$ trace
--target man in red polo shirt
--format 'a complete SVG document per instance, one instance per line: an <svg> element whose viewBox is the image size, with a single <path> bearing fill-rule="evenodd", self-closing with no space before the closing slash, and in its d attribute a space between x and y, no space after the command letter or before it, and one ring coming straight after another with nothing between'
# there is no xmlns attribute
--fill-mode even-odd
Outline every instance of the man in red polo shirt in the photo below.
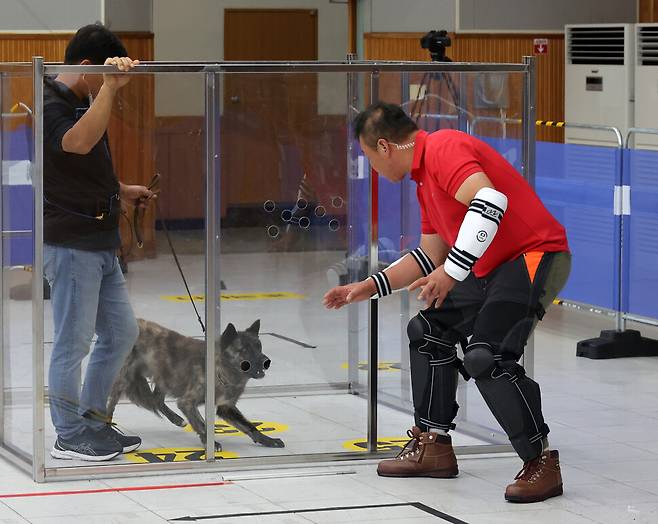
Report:
<svg viewBox="0 0 658 524"><path fill-rule="evenodd" d="M564 228L556 221L521 175L489 145L460 131L444 130L429 134L419 129L399 106L379 102L357 116L354 131L372 167L384 178L399 183L408 172L416 183L421 212L422 232L420 246L387 268L363 281L331 289L323 299L329 309L375 297L381 298L402 287L421 290L419 296L428 306L409 322L408 329L415 426L408 432L411 440L397 458L379 463L378 470L380 476L407 477L454 477L459 473L449 434L458 409L456 398L458 372L473 379L525 466L506 490L505 499L514 502L537 502L563 493L558 451L548 449L548 428L542 416L539 384L526 375L519 362L530 333L567 280L570 269L570 255ZM469 339L462 364L454 346Z"/></svg>

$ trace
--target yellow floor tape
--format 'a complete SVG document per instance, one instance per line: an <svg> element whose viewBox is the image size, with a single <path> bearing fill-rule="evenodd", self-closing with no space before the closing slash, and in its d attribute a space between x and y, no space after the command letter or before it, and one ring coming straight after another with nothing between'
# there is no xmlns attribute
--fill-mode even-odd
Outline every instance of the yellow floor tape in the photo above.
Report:
<svg viewBox="0 0 658 524"><path fill-rule="evenodd" d="M401 450L411 440L407 437L403 438L397 437L379 437L377 444L377 450L382 451ZM367 439L357 439L344 442L343 447L349 451L362 452L368 451Z"/></svg>
<svg viewBox="0 0 658 524"><path fill-rule="evenodd" d="M288 426L287 425L274 422L252 421L252 422L260 432L268 434L284 432L288 430ZM215 422L215 434L225 436L242 436L245 434L233 426L224 422ZM183 428L187 432L193 432L191 425L188 425Z"/></svg>
<svg viewBox="0 0 658 524"><path fill-rule="evenodd" d="M221 293L221 300L246 300L250 301L261 300L277 300L304 299L305 296L297 293L285 292L270 292L266 293ZM177 302L190 302L189 296L185 295L164 295L159 297L163 300ZM201 302L205 300L205 295L192 295L194 301Z"/></svg>
<svg viewBox="0 0 658 524"><path fill-rule="evenodd" d="M195 447L178 447L174 448L156 448L144 450L140 450L125 454L124 457L128 460L135 463L158 463L185 462L204 461L206 457L205 450ZM220 451L215 453L215 458L219 459L238 458L239 456L236 452Z"/></svg>
<svg viewBox="0 0 658 524"><path fill-rule="evenodd" d="M401 370L401 366L400 362L396 362L380 361L378 364L378 371L387 372L398 372ZM360 361L358 365L359 369L364 371L368 370L368 361ZM349 364L345 362L341 366L342 369L349 369Z"/></svg>

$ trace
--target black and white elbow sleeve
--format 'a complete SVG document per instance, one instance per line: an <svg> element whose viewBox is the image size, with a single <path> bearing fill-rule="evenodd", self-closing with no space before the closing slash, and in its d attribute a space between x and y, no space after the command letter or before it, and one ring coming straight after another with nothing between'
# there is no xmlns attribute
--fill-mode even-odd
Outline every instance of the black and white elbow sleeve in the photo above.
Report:
<svg viewBox="0 0 658 524"><path fill-rule="evenodd" d="M492 188L482 188L476 194L470 204L459 231L455 244L448 254L444 267L447 274L459 281L463 281L471 271L478 259L482 257L486 250L492 243L507 207L507 196Z"/></svg>

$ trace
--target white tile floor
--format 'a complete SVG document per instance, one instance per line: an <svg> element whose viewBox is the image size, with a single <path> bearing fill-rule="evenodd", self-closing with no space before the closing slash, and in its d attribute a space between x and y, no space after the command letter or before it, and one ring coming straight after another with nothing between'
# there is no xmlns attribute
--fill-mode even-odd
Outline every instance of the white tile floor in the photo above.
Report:
<svg viewBox="0 0 658 524"><path fill-rule="evenodd" d="M228 485L129 491L120 488L221 481L220 473L36 484L8 463L0 462L0 523L149 523L189 517L253 514L245 517L205 518L199 522L246 523L444 522L442 518L409 505L294 513L298 510L419 503L468 523L587 523L658 522L658 359L645 358L598 361L575 358L575 342L612 326L609 319L565 308L553 308L536 332L535 373L542 387L545 416L551 428L551 444L560 450L566 494L539 504L514 505L504 502L503 491L521 465L515 457L462 457L457 480L377 478L374 463L278 471L280 478L252 472ZM222 273L230 292L287 291L304 294L304 300L258 301L224 301L222 315L242 329L260 316L265 332L275 332L318 346L309 350L273 337L264 337L264 350L274 361L268 377L256 386L297 386L297 394L274 395L254 387L239 405L250 419L284 424L275 428L288 446L282 451L257 447L243 436L219 436L225 450L244 456L345 451L344 442L365 437L366 404L362 397L320 388L330 383L345 383L348 372L341 366L347 361L347 315L343 312L326 313L319 304L325 287L324 268L341 258L339 252L222 256ZM5 411L5 437L30 448L32 430L29 397L31 366L30 302L9 301L5 379L12 406ZM183 294L169 258L162 256L152 261L130 264L129 285L136 313L193 336L200 334L189 304L161 300L159 296ZM144 448L198 448L197 437L126 403L119 406L117 420L126 428L144 436ZM382 306L382 321L381 361L405 363L400 348L399 304L392 300ZM380 437L402 437L411 417L399 410L380 406ZM495 429L495 425L471 383L466 390L466 419ZM193 255L180 255L195 294L202 291L202 259ZM380 372L380 387L390 395L404 396L401 370ZM56 495L52 492L109 489L116 492ZM481 441L457 432L456 444L476 444ZM55 433L47 426L47 446ZM656 332L642 328L644 334L656 336ZM37 494L26 498L10 495ZM51 327L48 313L46 334Z"/></svg>

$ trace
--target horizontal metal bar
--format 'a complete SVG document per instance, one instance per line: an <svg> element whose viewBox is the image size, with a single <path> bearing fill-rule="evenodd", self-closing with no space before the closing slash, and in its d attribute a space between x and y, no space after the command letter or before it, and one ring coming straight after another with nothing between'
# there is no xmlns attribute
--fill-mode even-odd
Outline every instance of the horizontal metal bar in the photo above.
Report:
<svg viewBox="0 0 658 524"><path fill-rule="evenodd" d="M593 129L591 130L611 131L617 136L618 147L623 147L624 141L621 132L617 127L612 126L566 122L563 128ZM512 118L501 118L490 116L477 116L472 119L472 123L473 129L479 121L506 123L513 124L521 124L523 120ZM658 130L656 130L656 134L658 134Z"/></svg>
<svg viewBox="0 0 658 524"><path fill-rule="evenodd" d="M411 62L369 61L355 62L290 62L219 62L207 63L147 62L141 63L131 70L131 74L166 73L203 73L212 72L235 73L300 73L307 72L312 73L335 72L371 72L375 71L388 72L419 71L440 72L525 72L527 67L523 64L465 63ZM68 65L51 63L45 65L45 74L50 75L63 73L98 74L119 72L115 66L93 65Z"/></svg>
<svg viewBox="0 0 658 524"><path fill-rule="evenodd" d="M608 131L612 132L616 135L617 139L618 145L621 149L623 146L623 138L621 132L617 127L611 126L602 125L586 124L566 122L564 128L571 128L588 129L595 130Z"/></svg>
<svg viewBox="0 0 658 524"><path fill-rule="evenodd" d="M46 467L45 472L45 480L59 480L127 477L141 472L151 475L159 475L177 473L206 471L204 472L267 469L274 466L278 469L296 467L306 464L345 462L352 462L356 463L368 460L387 458L397 455L396 451L374 452L349 452L308 454L292 456L291 455L250 457L227 459L209 463L205 461L144 464L127 463L119 464L109 463L105 465L79 466L50 468Z"/></svg>
<svg viewBox="0 0 658 524"><path fill-rule="evenodd" d="M428 113L424 113L419 115L418 114L418 118L439 119L454 120L458 120L460 115L444 114Z"/></svg>
<svg viewBox="0 0 658 524"><path fill-rule="evenodd" d="M147 464L109 464L103 465L45 468L45 481L52 481L102 479L133 476L138 473L146 473L150 475L166 475L174 473L185 473L271 470L273 466L277 469L291 469L305 466L312 467L325 464L333 465L337 462L351 464L366 464L396 456L398 452L394 450L377 452L355 452L311 454L294 456L252 457L225 459L211 463L205 461ZM509 454L513 448L509 445L488 445L486 446L455 446L454 451L458 457L469 455Z"/></svg>
<svg viewBox="0 0 658 524"><path fill-rule="evenodd" d="M2 231L2 235L5 236L23 236L32 235L32 230L8 230L6 231Z"/></svg>
<svg viewBox="0 0 658 524"><path fill-rule="evenodd" d="M4 442L0 444L0 457L4 458L22 470L31 475L32 471L32 459L28 454L14 446Z"/></svg>
<svg viewBox="0 0 658 524"><path fill-rule="evenodd" d="M15 119L20 118L31 117L31 114L27 112L22 112L18 113L3 113L1 114L1 118L6 119Z"/></svg>
<svg viewBox="0 0 658 524"><path fill-rule="evenodd" d="M626 320L642 324L658 327L658 320L647 317L635 315L630 313L626 313L621 316Z"/></svg>
<svg viewBox="0 0 658 524"><path fill-rule="evenodd" d="M514 124L521 124L523 119L517 118L503 118L492 116L475 116L472 120L472 125L476 125L475 124L480 121L489 122L507 123Z"/></svg>
<svg viewBox="0 0 658 524"><path fill-rule="evenodd" d="M628 129L627 136L626 134L625 148L629 148L630 139L632 135L637 134L647 134L658 135L658 129L650 128L637 128L633 127Z"/></svg>
<svg viewBox="0 0 658 524"><path fill-rule="evenodd" d="M557 305L591 313L604 316L613 317L618 313L615 310L598 306L575 301L557 299Z"/></svg>

